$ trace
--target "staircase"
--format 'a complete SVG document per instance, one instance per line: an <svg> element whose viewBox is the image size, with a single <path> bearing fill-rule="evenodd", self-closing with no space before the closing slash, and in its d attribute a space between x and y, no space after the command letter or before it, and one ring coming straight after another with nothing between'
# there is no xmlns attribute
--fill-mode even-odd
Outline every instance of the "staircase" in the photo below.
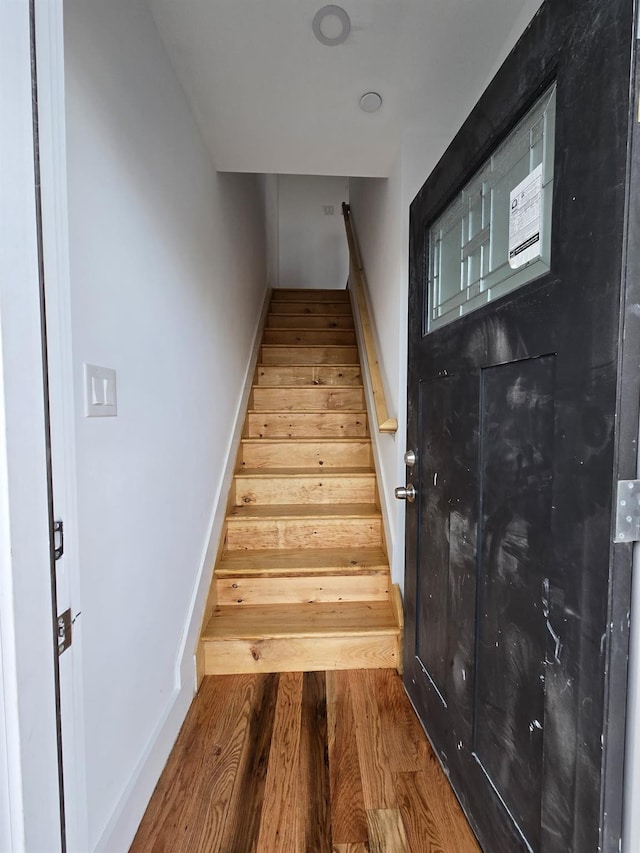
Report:
<svg viewBox="0 0 640 853"><path fill-rule="evenodd" d="M201 634L199 657L203 674L399 667L402 613L399 592L390 579L352 311L347 291L275 290L272 297L227 513L224 535L213 578L208 618Z"/></svg>

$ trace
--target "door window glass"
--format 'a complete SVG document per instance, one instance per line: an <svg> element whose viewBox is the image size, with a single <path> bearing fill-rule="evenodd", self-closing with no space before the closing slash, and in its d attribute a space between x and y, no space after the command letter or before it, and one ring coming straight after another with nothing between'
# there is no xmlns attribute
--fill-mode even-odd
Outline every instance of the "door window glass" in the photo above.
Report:
<svg viewBox="0 0 640 853"><path fill-rule="evenodd" d="M517 125L429 229L428 307L427 330L432 331L490 302L546 273L550 267L550 247L554 154L556 87L555 82Z"/></svg>

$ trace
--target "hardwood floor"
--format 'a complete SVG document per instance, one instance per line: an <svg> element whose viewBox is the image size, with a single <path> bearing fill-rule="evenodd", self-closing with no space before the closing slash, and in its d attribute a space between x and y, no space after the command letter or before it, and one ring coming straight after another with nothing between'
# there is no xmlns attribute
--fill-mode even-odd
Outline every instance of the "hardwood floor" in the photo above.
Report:
<svg viewBox="0 0 640 853"><path fill-rule="evenodd" d="M473 835L421 728L395 670L364 670L207 676L193 704L131 847L131 853L362 853L480 853Z"/></svg>

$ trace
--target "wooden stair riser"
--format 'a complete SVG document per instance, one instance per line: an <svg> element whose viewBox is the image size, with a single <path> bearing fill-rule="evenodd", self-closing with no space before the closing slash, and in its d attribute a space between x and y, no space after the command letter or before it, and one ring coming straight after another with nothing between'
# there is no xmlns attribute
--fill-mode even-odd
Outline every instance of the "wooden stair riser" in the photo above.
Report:
<svg viewBox="0 0 640 853"><path fill-rule="evenodd" d="M345 387L336 386L293 387L272 387L254 386L251 402L253 411L317 411L323 413L327 411L364 409L365 405L363 386Z"/></svg>
<svg viewBox="0 0 640 853"><path fill-rule="evenodd" d="M349 518L279 518L241 519L229 517L226 523L226 538L225 545L228 550L251 550L283 548L380 547L382 540L382 517Z"/></svg>
<svg viewBox="0 0 640 853"><path fill-rule="evenodd" d="M239 460L239 468L257 469L280 468L312 468L325 469L351 467L372 467L372 448L370 440L365 438L361 440L351 440L341 441L337 439L325 441L308 440L302 441L258 441L244 440L241 445Z"/></svg>
<svg viewBox="0 0 640 853"><path fill-rule="evenodd" d="M314 504L331 504L376 503L376 482L375 475L341 476L331 476L328 469L326 473L312 476L301 475L265 476L236 476L234 484L235 488L235 502L236 506L249 505Z"/></svg>
<svg viewBox="0 0 640 853"><path fill-rule="evenodd" d="M261 439L312 438L323 437L327 439L338 438L359 438L368 436L368 425L366 413L362 412L293 412L289 413L273 412L249 412L245 426L245 438Z"/></svg>
<svg viewBox="0 0 640 853"><path fill-rule="evenodd" d="M276 315L345 315L352 316L352 307L350 301L324 301L316 304L304 301L289 301L277 300L270 303L269 314Z"/></svg>
<svg viewBox="0 0 640 853"><path fill-rule="evenodd" d="M389 573L365 575L315 576L253 578L234 577L218 578L216 582L219 606L243 606L278 604L301 604L328 602L384 601L389 599Z"/></svg>
<svg viewBox="0 0 640 853"><path fill-rule="evenodd" d="M327 366L303 365L260 365L256 372L256 384L263 386L355 386L362 385L362 373L360 367L355 365Z"/></svg>
<svg viewBox="0 0 640 853"><path fill-rule="evenodd" d="M270 313L267 317L266 327L270 329L313 329L330 330L335 329L350 330L354 330L354 323L353 316L349 314L333 315L325 315L303 314L299 315L289 314L284 315Z"/></svg>
<svg viewBox="0 0 640 853"><path fill-rule="evenodd" d="M344 289L340 290L336 289L281 289L277 288L272 291L272 302L288 301L317 303L337 301L338 302L350 302L349 292Z"/></svg>
<svg viewBox="0 0 640 853"><path fill-rule="evenodd" d="M299 364L321 365L334 364L346 364L359 365L359 359L357 347L353 346L312 346L266 345L262 344L260 358L260 364L282 364L286 365Z"/></svg>
<svg viewBox="0 0 640 853"><path fill-rule="evenodd" d="M226 552L216 566L216 578L280 578L370 575L384 575L388 581L389 575L388 561L382 549L357 550L347 549L318 549L314 551L296 549L253 552Z"/></svg>
<svg viewBox="0 0 640 853"><path fill-rule="evenodd" d="M265 345L275 344L297 346L354 346L356 342L355 331L346 329L278 329L266 328L262 339Z"/></svg>
<svg viewBox="0 0 640 853"><path fill-rule="evenodd" d="M378 636L352 637L274 638L249 640L207 640L203 641L205 674L209 675L243 673L294 672L302 669L306 671L318 671L348 669L397 668L399 659L399 640L397 635L382 634Z"/></svg>

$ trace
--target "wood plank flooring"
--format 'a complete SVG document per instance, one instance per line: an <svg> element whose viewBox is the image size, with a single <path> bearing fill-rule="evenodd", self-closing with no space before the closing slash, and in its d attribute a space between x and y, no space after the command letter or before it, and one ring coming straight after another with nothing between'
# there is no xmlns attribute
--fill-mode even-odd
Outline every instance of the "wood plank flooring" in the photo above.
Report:
<svg viewBox="0 0 640 853"><path fill-rule="evenodd" d="M332 853L479 853L479 849L459 805L431 749L394 670L367 670L227 675L206 677L192 706L131 847L131 853Z"/></svg>

